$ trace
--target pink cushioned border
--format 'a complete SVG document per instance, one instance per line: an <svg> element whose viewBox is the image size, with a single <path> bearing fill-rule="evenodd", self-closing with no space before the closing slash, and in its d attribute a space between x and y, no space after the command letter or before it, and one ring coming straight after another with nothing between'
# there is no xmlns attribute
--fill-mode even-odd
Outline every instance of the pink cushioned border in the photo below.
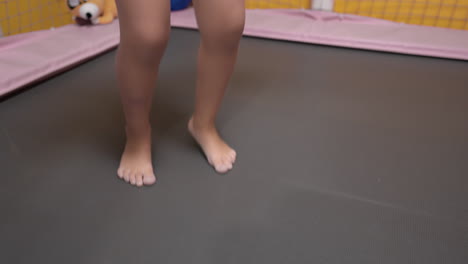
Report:
<svg viewBox="0 0 468 264"><path fill-rule="evenodd" d="M392 52L456 59L468 60L468 31L406 25L375 19L317 11L305 10L248 10L245 31L245 35L318 44ZM86 27L71 25L52 30L42 31L19 35L11 37L0 38L0 96L61 71L117 46L119 41L118 20L109 25ZM172 23L173 27L179 27L197 29L193 9L188 9L172 13Z"/></svg>
<svg viewBox="0 0 468 264"><path fill-rule="evenodd" d="M24 86L47 77L51 75L64 70L80 62L112 48L118 44L119 40L119 34L118 23L116 22L109 25L90 27L81 27L74 25L69 25L53 30L39 31L0 39L0 95L6 94Z"/></svg>
<svg viewBox="0 0 468 264"><path fill-rule="evenodd" d="M383 20L357 16L309 10L248 10L246 20L245 35L276 39L344 47L418 55L455 59L468 60L468 31L401 24ZM185 10L173 14L173 26L196 28L194 13L190 10Z"/></svg>

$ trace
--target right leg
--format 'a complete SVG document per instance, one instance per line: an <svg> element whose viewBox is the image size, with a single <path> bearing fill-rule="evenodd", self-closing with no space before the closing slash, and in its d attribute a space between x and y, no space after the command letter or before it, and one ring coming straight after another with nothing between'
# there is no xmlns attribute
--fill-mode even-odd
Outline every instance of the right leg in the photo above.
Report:
<svg viewBox="0 0 468 264"><path fill-rule="evenodd" d="M126 130L127 140L118 171L118 176L133 185L140 186L153 184L156 180L153 170L151 154L151 128L149 122L149 118L152 100L152 90L156 82L159 64L164 52L168 39L170 27L170 0L117 0L120 26L120 40L116 61L119 88L126 122Z"/></svg>

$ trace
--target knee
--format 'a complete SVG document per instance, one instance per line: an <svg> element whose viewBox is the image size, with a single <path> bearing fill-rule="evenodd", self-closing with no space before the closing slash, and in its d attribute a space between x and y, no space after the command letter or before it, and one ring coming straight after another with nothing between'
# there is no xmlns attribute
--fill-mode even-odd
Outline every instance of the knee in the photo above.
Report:
<svg viewBox="0 0 468 264"><path fill-rule="evenodd" d="M242 35L244 28L245 20L244 16L240 15L234 15L236 16L228 17L224 23L221 23L221 26L225 34L235 38L240 38Z"/></svg>
<svg viewBox="0 0 468 264"><path fill-rule="evenodd" d="M137 51L142 58L161 57L163 53L167 43L169 36L169 28L155 27L157 28L146 28L142 27L142 28L136 31L135 35L133 40L130 40L133 42L133 46Z"/></svg>
<svg viewBox="0 0 468 264"><path fill-rule="evenodd" d="M135 57L137 59L144 62L154 63L160 60L163 54L168 41L170 28L168 27L166 28L154 26L147 26L143 27L140 27L127 37L123 45L125 45L132 49L132 53Z"/></svg>
<svg viewBox="0 0 468 264"><path fill-rule="evenodd" d="M205 46L213 50L224 50L229 51L237 48L244 29L244 16L232 16L230 17L226 17L222 23L212 25L207 29L205 33L202 33L202 40Z"/></svg>

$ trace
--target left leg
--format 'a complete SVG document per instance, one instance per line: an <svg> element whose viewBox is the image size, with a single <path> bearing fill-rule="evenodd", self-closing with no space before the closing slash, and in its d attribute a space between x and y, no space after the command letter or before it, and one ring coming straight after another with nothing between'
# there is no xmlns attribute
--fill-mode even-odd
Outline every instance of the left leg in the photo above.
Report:
<svg viewBox="0 0 468 264"><path fill-rule="evenodd" d="M201 34L201 44L199 50L197 83L195 108L194 113L189 123L189 130L202 148L209 162L215 169L218 173L225 173L231 169L236 157L235 151L222 140L215 126L215 119L226 89L229 80L232 74L237 57L239 42L241 38L244 26L245 14L244 0L194 0L194 4L198 23Z"/></svg>

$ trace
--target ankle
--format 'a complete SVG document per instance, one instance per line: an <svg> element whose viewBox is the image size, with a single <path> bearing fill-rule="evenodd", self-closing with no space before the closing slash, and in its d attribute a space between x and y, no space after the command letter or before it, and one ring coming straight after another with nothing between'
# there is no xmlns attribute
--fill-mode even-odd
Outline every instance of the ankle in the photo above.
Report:
<svg viewBox="0 0 468 264"><path fill-rule="evenodd" d="M126 134L128 139L134 139L145 138L151 135L151 127L149 123L144 123L146 124L127 124L125 128Z"/></svg>
<svg viewBox="0 0 468 264"><path fill-rule="evenodd" d="M214 131L216 130L215 125L215 123L211 121L203 121L194 117L192 117L189 122L189 129L201 132L205 132Z"/></svg>

